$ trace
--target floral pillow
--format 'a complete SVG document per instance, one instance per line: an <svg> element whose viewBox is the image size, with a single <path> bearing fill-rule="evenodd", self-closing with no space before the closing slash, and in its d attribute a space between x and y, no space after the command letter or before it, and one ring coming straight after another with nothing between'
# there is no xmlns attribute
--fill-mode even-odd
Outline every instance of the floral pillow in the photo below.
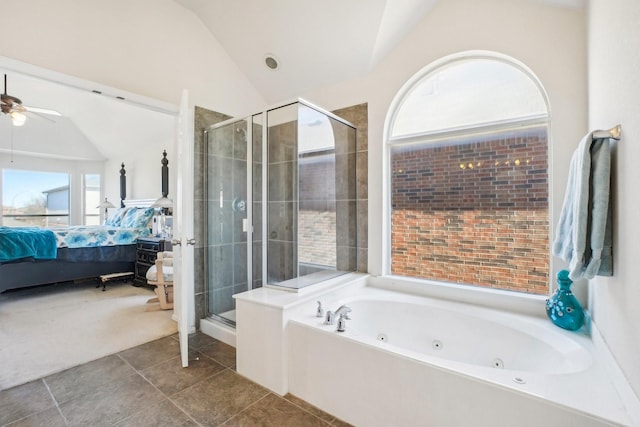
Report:
<svg viewBox="0 0 640 427"><path fill-rule="evenodd" d="M154 208L132 208L127 211L122 219L120 227L129 228L139 229L146 228L150 221L154 213Z"/></svg>
<svg viewBox="0 0 640 427"><path fill-rule="evenodd" d="M126 208L117 208L115 212L106 220L105 225L110 226L117 227L121 226L122 220L124 216L126 213L130 208L124 207Z"/></svg>

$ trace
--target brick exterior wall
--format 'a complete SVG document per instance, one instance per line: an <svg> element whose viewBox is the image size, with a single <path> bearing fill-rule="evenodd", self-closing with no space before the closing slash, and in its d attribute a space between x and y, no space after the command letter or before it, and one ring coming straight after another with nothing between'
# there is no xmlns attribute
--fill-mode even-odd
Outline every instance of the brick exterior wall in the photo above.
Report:
<svg viewBox="0 0 640 427"><path fill-rule="evenodd" d="M301 210L298 214L298 227L299 237L298 248L299 262L331 267L335 268L337 264L336 251L337 244L336 239L337 234L336 229L336 211Z"/></svg>
<svg viewBox="0 0 640 427"><path fill-rule="evenodd" d="M391 162L392 178L392 259L391 266L392 274L541 294L548 292L549 258L548 179L546 127L522 130L437 143L392 148Z"/></svg>

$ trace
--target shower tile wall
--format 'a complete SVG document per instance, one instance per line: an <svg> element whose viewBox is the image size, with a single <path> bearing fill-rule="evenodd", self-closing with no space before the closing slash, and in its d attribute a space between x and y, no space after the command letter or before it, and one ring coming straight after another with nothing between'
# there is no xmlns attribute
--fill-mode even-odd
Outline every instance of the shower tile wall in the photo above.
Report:
<svg viewBox="0 0 640 427"><path fill-rule="evenodd" d="M356 188L355 203L349 195L344 209L354 209L354 202L356 211L357 225L357 234L355 244L351 239L347 246L349 251L357 251L357 271L364 272L368 272L368 104L364 103L332 111L336 115L348 121L356 127L356 148L355 157L356 179ZM353 161L349 158L349 167L352 167ZM347 215L346 218L354 219L354 215ZM338 234L340 235L341 226L338 224Z"/></svg>
<svg viewBox="0 0 640 427"><path fill-rule="evenodd" d="M298 205L297 201L298 183L297 120L274 126L270 126L268 130L268 208L267 252L268 262L268 280L278 282L297 277L297 220Z"/></svg>
<svg viewBox="0 0 640 427"><path fill-rule="evenodd" d="M262 148L263 133L262 118L262 113L253 117L253 138L252 142L253 150L253 168L252 172L253 180L252 184L253 202L252 210L253 218L253 246L252 275L253 289L261 287L263 279L262 274L262 267L263 263L262 256L262 226L263 222L262 213Z"/></svg>
<svg viewBox="0 0 640 427"><path fill-rule="evenodd" d="M196 106L195 111L195 156L194 160L195 210L195 234L196 238L195 255L195 297L196 317L197 321L207 316L207 306L208 292L205 286L205 248L206 236L205 183L206 179L204 130L211 125L232 117ZM338 116L352 123L357 129L357 141L355 161L356 173L356 196L355 203L357 215L357 235L355 249L357 253L357 270L365 273L367 269L368 190L368 108L366 103L357 105L333 111ZM262 155L254 151L254 211L254 219L260 219L261 211L261 192L256 190L261 187L262 166L259 161ZM262 284L260 273L262 266L262 260L260 256L254 256L253 262L254 282L254 287L258 287ZM259 239L262 234L261 229L254 229L254 254L261 254L261 243ZM261 139L263 127L259 124L254 124L254 135ZM254 139L254 143L261 147L261 140ZM354 246L348 246L352 251ZM348 205L352 208L353 202ZM260 221L255 221L256 226Z"/></svg>
<svg viewBox="0 0 640 427"><path fill-rule="evenodd" d="M194 267L195 296L196 326L199 330L199 320L208 316L206 303L208 296L205 277L206 271L205 255L206 251L206 202L205 185L207 168L206 167L206 142L204 138L204 130L211 125L231 118L230 116L195 106L194 120L194 216L194 233L196 238Z"/></svg>
<svg viewBox="0 0 640 427"><path fill-rule="evenodd" d="M247 233L242 224L247 217L247 158L246 121L240 121L209 132L207 164L208 188L207 194L208 232L207 261L210 268L206 269L209 281L208 309L210 313L219 314L235 309L235 304L232 295L248 290L246 260L247 262Z"/></svg>
<svg viewBox="0 0 640 427"><path fill-rule="evenodd" d="M337 270L352 271L357 270L357 189L356 185L357 181L355 171L357 172L356 165L356 131L352 128L344 125L332 119L331 122L336 142L335 153L335 195L337 250Z"/></svg>

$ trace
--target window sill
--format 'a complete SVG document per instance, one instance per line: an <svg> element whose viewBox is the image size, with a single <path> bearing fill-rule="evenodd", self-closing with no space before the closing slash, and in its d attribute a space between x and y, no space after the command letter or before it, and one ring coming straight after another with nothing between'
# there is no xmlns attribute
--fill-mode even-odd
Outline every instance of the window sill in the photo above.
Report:
<svg viewBox="0 0 640 427"><path fill-rule="evenodd" d="M372 286L399 292L460 302L476 306L480 306L538 317L546 318L545 303L548 296L540 295L535 295L512 291L448 283L391 275L371 276L369 282Z"/></svg>

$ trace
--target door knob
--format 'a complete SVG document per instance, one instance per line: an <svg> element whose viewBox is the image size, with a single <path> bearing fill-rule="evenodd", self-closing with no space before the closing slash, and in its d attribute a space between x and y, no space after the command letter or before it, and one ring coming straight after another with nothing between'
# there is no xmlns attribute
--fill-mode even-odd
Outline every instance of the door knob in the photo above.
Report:
<svg viewBox="0 0 640 427"><path fill-rule="evenodd" d="M187 242L185 242L189 245L194 245L195 247L196 241L194 238L190 238L192 239L187 239Z"/></svg>
<svg viewBox="0 0 640 427"><path fill-rule="evenodd" d="M177 239L174 239L171 241L172 245L176 246L180 246L181 245L181 241Z"/></svg>

